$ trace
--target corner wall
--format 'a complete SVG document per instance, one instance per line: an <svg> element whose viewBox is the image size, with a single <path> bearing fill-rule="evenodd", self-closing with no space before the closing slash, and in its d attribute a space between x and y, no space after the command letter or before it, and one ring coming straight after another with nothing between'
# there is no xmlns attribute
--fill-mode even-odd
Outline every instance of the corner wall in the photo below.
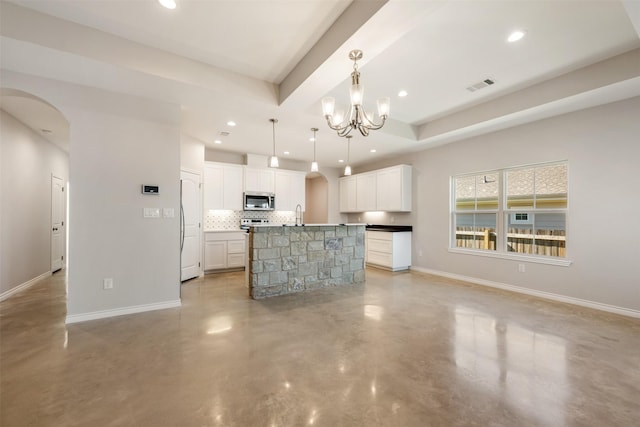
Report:
<svg viewBox="0 0 640 427"><path fill-rule="evenodd" d="M180 306L180 191L180 106L9 71L2 71L3 87L21 90L41 98L60 110L69 122L71 139L69 161L69 254L67 323L164 308ZM161 189L159 195L142 195L141 184L157 185ZM161 218L142 218L145 207L160 209ZM113 278L113 289L103 290L103 278ZM173 209L173 217L162 217L162 208Z"/></svg>
<svg viewBox="0 0 640 427"><path fill-rule="evenodd" d="M640 200L638 196L640 147L640 96L631 99L580 111L414 153L392 158L360 168L357 172L403 163L413 165L413 211L409 214L385 214L380 220L388 222L393 215L397 223L413 224L413 268L477 279L492 284L505 284L530 293L563 297L567 300L634 315L640 315L640 288L637 249L640 235L634 220L640 211ZM459 174L565 159L569 165L569 204L567 222L567 258L573 262L569 267L565 267L453 253L448 252L450 219L450 177ZM518 273L518 263L526 264L526 273ZM350 214L350 221L356 221L359 214Z"/></svg>

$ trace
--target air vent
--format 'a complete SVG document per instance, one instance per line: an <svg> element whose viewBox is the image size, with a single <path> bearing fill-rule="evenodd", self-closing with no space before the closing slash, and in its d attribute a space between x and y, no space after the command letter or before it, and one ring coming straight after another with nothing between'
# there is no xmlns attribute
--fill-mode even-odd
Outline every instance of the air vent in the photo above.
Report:
<svg viewBox="0 0 640 427"><path fill-rule="evenodd" d="M476 83L466 88L468 91L473 92L484 88L494 84L496 80L489 78L488 78L484 80Z"/></svg>
<svg viewBox="0 0 640 427"><path fill-rule="evenodd" d="M225 137L230 135L230 132L226 131L221 131L219 134L219 135L224 136L225 136Z"/></svg>

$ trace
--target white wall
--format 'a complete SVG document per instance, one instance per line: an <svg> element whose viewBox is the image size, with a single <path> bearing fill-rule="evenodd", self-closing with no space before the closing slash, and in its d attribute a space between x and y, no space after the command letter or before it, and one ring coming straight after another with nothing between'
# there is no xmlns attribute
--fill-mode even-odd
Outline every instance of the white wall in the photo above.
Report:
<svg viewBox="0 0 640 427"><path fill-rule="evenodd" d="M204 142L185 134L181 134L180 155L180 160L181 168L194 171L198 171L202 174L203 173L205 157L205 146Z"/></svg>
<svg viewBox="0 0 640 427"><path fill-rule="evenodd" d="M359 168L356 173L401 163L413 164L413 212L409 214L385 214L381 222L388 222L393 215L398 223L413 224L413 267L427 269L520 287L527 291L543 292L640 312L640 273L637 250L640 238L635 219L640 211L640 169L637 164L640 157L640 97L564 115L423 151L393 158ZM567 258L574 262L568 267L526 263L526 273L518 273L517 264L522 262L451 253L447 251L449 240L449 180L452 175L564 159L569 161L569 209L567 221ZM350 214L350 220L355 221L360 214Z"/></svg>
<svg viewBox="0 0 640 427"><path fill-rule="evenodd" d="M51 271L51 178L52 174L63 179L65 186L68 178L69 158L68 154L4 111L0 109L0 136L1 182L0 202L1 209L0 294L3 294L44 274Z"/></svg>
<svg viewBox="0 0 640 427"><path fill-rule="evenodd" d="M69 256L67 322L179 305L180 285L179 277L180 255L179 243L180 109L177 105L160 103L126 95L10 72L3 72L3 87L22 90L42 98L60 110L69 121L71 134L69 175L70 181ZM171 218L143 219L143 207L173 208L175 216ZM141 184L159 185L161 194L155 196L141 195ZM103 290L103 278L114 278L114 290Z"/></svg>

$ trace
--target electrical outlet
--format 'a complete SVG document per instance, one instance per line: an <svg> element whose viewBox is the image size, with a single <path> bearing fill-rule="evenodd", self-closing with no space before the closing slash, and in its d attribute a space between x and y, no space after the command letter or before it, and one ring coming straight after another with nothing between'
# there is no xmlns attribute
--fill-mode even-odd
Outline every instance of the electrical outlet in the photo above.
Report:
<svg viewBox="0 0 640 427"><path fill-rule="evenodd" d="M103 279L103 288L104 290L113 289L113 278L107 278Z"/></svg>
<svg viewBox="0 0 640 427"><path fill-rule="evenodd" d="M520 273L524 273L526 271L526 267L525 264L518 264L518 270Z"/></svg>
<svg viewBox="0 0 640 427"><path fill-rule="evenodd" d="M392 223L395 223L395 218L393 215L390 219L391 224Z"/></svg>

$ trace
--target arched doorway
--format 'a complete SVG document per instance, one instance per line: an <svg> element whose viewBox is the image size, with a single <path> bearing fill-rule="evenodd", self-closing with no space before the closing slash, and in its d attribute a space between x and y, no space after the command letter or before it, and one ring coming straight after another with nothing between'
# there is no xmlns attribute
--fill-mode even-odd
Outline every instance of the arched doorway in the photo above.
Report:
<svg viewBox="0 0 640 427"><path fill-rule="evenodd" d="M3 163L2 172L2 267L0 295L3 299L18 291L26 288L40 279L64 268L67 264L67 203L69 168L69 122L59 110L45 100L26 92L10 88L0 88L0 95Z"/></svg>
<svg viewBox="0 0 640 427"><path fill-rule="evenodd" d="M323 224L328 222L328 181L325 176L317 172L313 172L306 175L305 186L305 223L314 224Z"/></svg>

